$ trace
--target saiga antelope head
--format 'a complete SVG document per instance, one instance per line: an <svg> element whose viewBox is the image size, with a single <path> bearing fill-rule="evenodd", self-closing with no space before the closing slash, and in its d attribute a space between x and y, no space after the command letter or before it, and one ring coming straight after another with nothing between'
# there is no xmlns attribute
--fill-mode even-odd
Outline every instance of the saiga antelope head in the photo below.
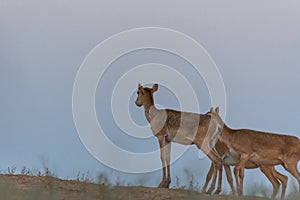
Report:
<svg viewBox="0 0 300 200"><path fill-rule="evenodd" d="M153 93L157 91L158 89L158 84L154 84L152 88L146 88L145 86L145 88L139 83L138 85L137 98L135 102L135 104L139 107L143 106L148 100L149 103L149 100L153 101Z"/></svg>

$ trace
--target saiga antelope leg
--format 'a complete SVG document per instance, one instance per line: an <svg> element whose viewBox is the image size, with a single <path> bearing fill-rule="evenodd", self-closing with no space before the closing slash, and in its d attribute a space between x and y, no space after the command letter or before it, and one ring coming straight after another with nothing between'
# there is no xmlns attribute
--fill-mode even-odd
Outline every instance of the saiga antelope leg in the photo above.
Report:
<svg viewBox="0 0 300 200"><path fill-rule="evenodd" d="M167 155L165 142L165 138L162 134L162 136L158 136L159 143L160 147L160 156L162 165L162 169L163 175L162 180L158 187L164 188L168 188L169 186L169 184L165 184L168 182L166 182L167 178L166 172L167 162Z"/></svg>
<svg viewBox="0 0 300 200"><path fill-rule="evenodd" d="M231 188L233 196L234 195L236 194L236 192L233 184L233 180L230 167L229 165L224 165L224 167L226 174L227 180Z"/></svg>
<svg viewBox="0 0 300 200"><path fill-rule="evenodd" d="M300 174L297 168L297 164L298 162L299 161L295 162L284 163L284 168L292 175L297 179L298 183L298 195L300 199Z"/></svg>
<svg viewBox="0 0 300 200"><path fill-rule="evenodd" d="M278 179L279 179L282 185L282 187L281 200L284 200L285 195L286 191L287 184L288 180L288 177L280 173L274 168L273 169L273 175Z"/></svg>
<svg viewBox="0 0 300 200"><path fill-rule="evenodd" d="M216 192L215 190L215 194L220 194L222 190L221 186L222 188L222 176L223 168L222 167L218 169L219 173L218 174L218 186Z"/></svg>
<svg viewBox="0 0 300 200"><path fill-rule="evenodd" d="M215 185L218 174L218 172L217 168L213 162L213 177L210 188L209 189L207 192L209 194L211 194L215 188Z"/></svg>
<svg viewBox="0 0 300 200"><path fill-rule="evenodd" d="M221 158L212 151L211 150L208 154L207 152L207 156L212 160L214 167L214 175L213 180L211 184L212 184L208 192L210 193L211 191L212 193L211 189L215 187L214 186L216 181L216 177L218 173L218 171L222 170L222 167Z"/></svg>
<svg viewBox="0 0 300 200"><path fill-rule="evenodd" d="M222 167L221 158L211 151L208 153L207 152L207 156L211 159L209 160L213 160L212 161L216 168L217 166L217 169L220 169Z"/></svg>
<svg viewBox="0 0 300 200"><path fill-rule="evenodd" d="M206 193L206 190L209 183L214 173L214 166L213 162L212 162L209 170L207 174L205 183L202 190L203 193Z"/></svg>
<svg viewBox="0 0 300 200"><path fill-rule="evenodd" d="M171 142L170 142L165 139L166 156L166 158L167 171L167 175L166 184L168 188L169 186L169 185L171 182L171 176L170 167L171 151Z"/></svg>
<svg viewBox="0 0 300 200"><path fill-rule="evenodd" d="M244 172L245 164L247 163L250 157L246 154L241 154L241 158L239 162L234 169L234 172L236 180L237 187L238 191L238 195L241 196L243 192L243 188Z"/></svg>
<svg viewBox="0 0 300 200"><path fill-rule="evenodd" d="M260 166L260 170L262 171L272 184L273 186L273 192L271 198L271 199L275 199L276 196L278 192L280 185L279 181L276 178L273 174L273 167L271 166Z"/></svg>

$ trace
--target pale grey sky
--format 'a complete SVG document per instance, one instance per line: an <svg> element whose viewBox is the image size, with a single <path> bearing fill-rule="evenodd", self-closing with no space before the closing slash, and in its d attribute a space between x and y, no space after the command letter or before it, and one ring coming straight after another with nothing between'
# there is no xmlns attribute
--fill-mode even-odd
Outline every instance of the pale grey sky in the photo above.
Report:
<svg viewBox="0 0 300 200"><path fill-rule="evenodd" d="M228 125L235 128L244 127L261 130L284 133L300 136L299 121L300 107L299 79L300 25L300 2L291 0L283 1L240 1L236 0L226 1L103 1L70 1L62 0L44 1L30 0L26 1L2 0L0 6L0 88L1 95L0 106L0 132L2 139L0 143L2 150L0 154L2 171L9 166L16 166L20 168L24 165L37 169L43 168L43 161L60 177L75 177L78 171L96 173L103 171L130 181L141 176L112 171L93 158L82 145L76 132L72 116L72 89L77 70L85 57L97 44L114 34L132 28L152 26L174 29L189 35L204 46L218 66L224 81L227 97L227 113L226 120ZM166 53L148 50L133 53L116 61L111 68L112 72L120 73L121 66L129 67L149 62L157 62L167 64L179 70L188 69L189 65L177 57ZM201 160L197 159L198 151L194 146L179 160L172 165L172 176L175 183L175 176L185 179L184 168L190 170L202 184L209 165L208 159ZM195 87L200 100L201 111L204 112L209 109L209 96L204 82L190 70L182 71ZM106 129L113 130L112 140L120 144L119 131L110 117L103 117L100 111L109 111L105 104L110 102L110 95L108 91L104 99L97 93L96 100L105 103L97 105L98 118L106 121ZM157 103L170 107L178 107L177 100L161 88L156 95ZM139 141L126 138L125 148L130 148L134 145L151 149L159 147L155 139L138 144ZM142 110L133 105L129 108L134 120L141 124L145 123ZM251 176L262 176L256 169L246 173L246 182L250 184L263 181L267 187L271 188L270 184L263 178L251 181ZM151 179L146 185L154 185L158 183L161 175L160 171L152 174ZM116 77L106 77L106 87L113 87Z"/></svg>

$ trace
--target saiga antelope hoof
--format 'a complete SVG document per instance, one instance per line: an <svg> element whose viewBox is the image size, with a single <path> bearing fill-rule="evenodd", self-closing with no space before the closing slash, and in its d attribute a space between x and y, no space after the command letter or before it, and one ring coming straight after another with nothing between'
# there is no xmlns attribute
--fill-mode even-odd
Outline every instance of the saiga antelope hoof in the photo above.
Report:
<svg viewBox="0 0 300 200"><path fill-rule="evenodd" d="M159 188L169 188L170 182L169 180L165 180L161 181L161 182L158 187Z"/></svg>
<svg viewBox="0 0 300 200"><path fill-rule="evenodd" d="M212 194L212 190L210 189L207 191L205 191L205 194L207 194L211 195Z"/></svg>
<svg viewBox="0 0 300 200"><path fill-rule="evenodd" d="M221 192L221 190L219 189L217 189L214 194L217 195L219 195Z"/></svg>

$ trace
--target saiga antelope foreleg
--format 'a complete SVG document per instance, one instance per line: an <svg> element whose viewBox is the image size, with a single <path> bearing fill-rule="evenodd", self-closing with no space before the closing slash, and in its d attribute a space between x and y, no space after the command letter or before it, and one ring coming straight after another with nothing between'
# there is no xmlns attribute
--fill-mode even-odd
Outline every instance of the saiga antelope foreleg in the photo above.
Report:
<svg viewBox="0 0 300 200"><path fill-rule="evenodd" d="M170 142L166 141L164 135L162 135L157 137L159 141L160 149L160 154L162 166L162 170L163 174L162 180L158 187L163 188L168 188L171 181L170 176L170 150L171 146Z"/></svg>
<svg viewBox="0 0 300 200"><path fill-rule="evenodd" d="M217 155L212 151L211 151L207 153L207 156L211 159L213 163L212 162L213 172L213 178L210 189L209 189L208 193L211 193L214 188L216 180L218 173L218 171L222 170L222 165L220 157ZM210 170L211 172L211 169ZM219 180L220 182L220 179ZM221 181L222 183L222 180Z"/></svg>
<svg viewBox="0 0 300 200"><path fill-rule="evenodd" d="M239 197L240 196L242 196L243 192L243 187L244 173L245 165L248 161L250 157L246 154L241 154L240 162L238 163L234 169L235 179L236 177L236 183Z"/></svg>
<svg viewBox="0 0 300 200"><path fill-rule="evenodd" d="M215 168L213 162L212 162L209 170L207 174L205 183L202 190L203 193L206 193L207 187L211 179L214 174L214 170Z"/></svg>
<svg viewBox="0 0 300 200"><path fill-rule="evenodd" d="M222 190L221 186L222 188L222 177L223 173L222 175L223 170L222 167L218 169L218 173L219 171L218 176L218 186L216 192L215 190L215 194L220 194Z"/></svg>
<svg viewBox="0 0 300 200"><path fill-rule="evenodd" d="M213 178L211 182L211 185L208 191L206 192L209 194L211 194L215 188L216 178L217 180L218 171L214 163L212 163L213 169L213 175L212 176Z"/></svg>
<svg viewBox="0 0 300 200"><path fill-rule="evenodd" d="M224 167L226 174L227 180L229 184L232 191L232 194L235 195L236 193L236 191L233 184L233 180L231 170L229 165L224 165Z"/></svg>

